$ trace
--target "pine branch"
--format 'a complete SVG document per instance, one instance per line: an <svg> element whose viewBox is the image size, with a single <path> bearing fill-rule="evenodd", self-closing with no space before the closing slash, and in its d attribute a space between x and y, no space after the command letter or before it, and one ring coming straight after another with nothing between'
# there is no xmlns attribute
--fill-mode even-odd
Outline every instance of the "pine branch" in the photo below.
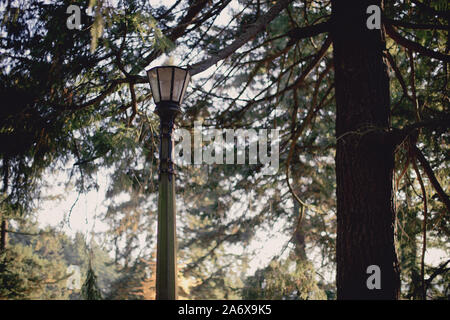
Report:
<svg viewBox="0 0 450 320"><path fill-rule="evenodd" d="M410 124L403 127L402 129L394 128L391 129L391 136L393 145L396 146L402 143L409 135L413 133L418 129L422 128L439 129L446 129L450 128L450 114L444 114L438 119L434 119L421 121Z"/></svg>
<svg viewBox="0 0 450 320"><path fill-rule="evenodd" d="M435 270L426 281L427 287L429 287L429 286L434 279L439 275L449 271L450 269L450 268L447 268L447 264L449 264L450 263L450 259L438 266Z"/></svg>
<svg viewBox="0 0 450 320"><path fill-rule="evenodd" d="M282 1L277 1L275 5L264 15L258 18L256 22L252 26L248 28L246 32L240 36L232 43L227 47L221 50L219 53L189 67L191 76L197 74L206 70L218 62L229 57L233 53L240 48L245 44L252 39L260 32L266 28L268 24L280 14L280 12L286 8L292 0L280 0Z"/></svg>
<svg viewBox="0 0 450 320"><path fill-rule="evenodd" d="M133 83L129 83L129 88L131 96L132 102L132 114L129 120L129 125L130 127L138 111L137 108L137 102L135 90L134 85Z"/></svg>
<svg viewBox="0 0 450 320"><path fill-rule="evenodd" d="M111 94L114 93L116 88L120 85L126 83L132 84L143 83L147 84L148 80L146 76L133 75L129 75L124 78L120 78L114 79L110 81L105 85L107 88L100 93L94 98L83 103L79 104L54 105L54 107L62 110L66 110L77 111L99 103L103 101L107 97Z"/></svg>
<svg viewBox="0 0 450 320"><path fill-rule="evenodd" d="M292 44L299 40L315 36L329 31L329 29L330 25L328 21L314 25L308 26L295 28L289 31L287 34L291 39L288 44Z"/></svg>
<svg viewBox="0 0 450 320"><path fill-rule="evenodd" d="M291 84L287 86L281 90L271 95L267 95L267 96L258 100L254 100L261 94L261 92L252 100L243 107L238 111L236 113L236 117L241 117L245 111L249 109L253 105L265 101L276 98L288 91L297 89L303 85L305 80L309 75L312 71L319 63L325 55L332 42L331 37L328 36L319 50L314 56L314 59L302 70L302 74Z"/></svg>
<svg viewBox="0 0 450 320"><path fill-rule="evenodd" d="M401 27L409 29L415 29L436 30L444 30L444 31L448 30L449 26L438 24L418 24L405 21L401 20L397 20L383 17L383 21L386 23L394 26Z"/></svg>
<svg viewBox="0 0 450 320"><path fill-rule="evenodd" d="M445 192L437 179L431 167L431 166L425 157L420 149L415 145L412 146L414 154L419 161L421 165L438 195L441 200L445 205L448 211L449 213L450 211L450 198Z"/></svg>
<svg viewBox="0 0 450 320"><path fill-rule="evenodd" d="M196 16L206 7L209 2L208 0L201 0L197 1L193 1L193 3L188 9L186 15L182 17L177 26L173 28L167 37L170 41L175 42L178 38L182 36L186 30L186 29L193 21ZM152 51L145 59L145 65L149 65L151 62L162 54L162 50L158 48Z"/></svg>
<svg viewBox="0 0 450 320"><path fill-rule="evenodd" d="M295 80L295 82L285 88L284 91L286 91L291 90L295 88L299 88L302 84L303 86L304 81L315 67L316 67L325 55L332 42L332 38L328 36L310 64L306 67L305 71L303 71L300 77Z"/></svg>
<svg viewBox="0 0 450 320"><path fill-rule="evenodd" d="M417 166L416 159L412 159L412 164L417 176L421 190L422 194L423 202L423 214L424 216L422 226L422 235L423 241L422 245L421 266L421 279L422 299L426 301L426 294L425 271L425 261L426 247L427 239L426 235L427 221L428 212L427 205L427 196L424 184L419 170Z"/></svg>
<svg viewBox="0 0 450 320"><path fill-rule="evenodd" d="M64 105L54 106L57 108L64 110L70 110L75 111L80 110L95 104L99 103L104 100L107 96L114 92L117 86L122 83L127 82L127 81L126 77L125 79L116 79L109 82L109 84L106 89L94 98L85 102L86 103L78 104Z"/></svg>
<svg viewBox="0 0 450 320"><path fill-rule="evenodd" d="M445 62L450 63L450 55L443 54L439 52L434 51L422 46L418 43L405 38L396 31L395 27L389 24L385 24L385 28L388 35L395 41L400 45L409 49L417 52L423 55Z"/></svg>
<svg viewBox="0 0 450 320"><path fill-rule="evenodd" d="M405 80L404 79L401 72L392 56L389 52L390 51L386 51L386 54L385 54L391 68L393 69L396 76L402 88L403 92L403 93L409 100L414 101L408 92L408 91Z"/></svg>
<svg viewBox="0 0 450 320"><path fill-rule="evenodd" d="M126 70L122 62L121 57L123 51L125 47L126 41L127 30L127 26L125 25L121 44L118 51L115 53L116 59L116 63L119 69L125 76L125 77L129 77L130 75ZM115 51L113 48L111 49L114 51Z"/></svg>

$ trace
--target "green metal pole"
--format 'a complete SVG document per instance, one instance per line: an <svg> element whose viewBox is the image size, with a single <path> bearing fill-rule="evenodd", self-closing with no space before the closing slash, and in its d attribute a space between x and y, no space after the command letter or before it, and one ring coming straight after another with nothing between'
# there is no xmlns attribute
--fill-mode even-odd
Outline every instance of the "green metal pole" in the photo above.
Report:
<svg viewBox="0 0 450 320"><path fill-rule="evenodd" d="M156 300L177 300L177 257L176 226L175 180L172 155L173 151L173 139L172 135L175 118L180 111L178 105L161 103L157 107L156 112L160 118L160 159L159 182L158 217L157 251L156 288Z"/></svg>

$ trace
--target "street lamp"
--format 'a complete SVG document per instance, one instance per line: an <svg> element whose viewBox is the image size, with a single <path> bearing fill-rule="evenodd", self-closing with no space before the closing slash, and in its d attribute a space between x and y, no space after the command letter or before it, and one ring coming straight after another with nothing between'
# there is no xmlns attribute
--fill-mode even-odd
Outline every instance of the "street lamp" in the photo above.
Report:
<svg viewBox="0 0 450 320"><path fill-rule="evenodd" d="M190 79L190 75L187 69L171 66L154 67L147 71L148 76L154 101L156 105L155 113L160 117L160 152L158 215L158 219L156 285L156 300L177 300L177 264L176 253L177 249L176 240L176 214L175 191L173 160L173 140L172 133L176 116L181 112L180 107L187 87Z"/></svg>

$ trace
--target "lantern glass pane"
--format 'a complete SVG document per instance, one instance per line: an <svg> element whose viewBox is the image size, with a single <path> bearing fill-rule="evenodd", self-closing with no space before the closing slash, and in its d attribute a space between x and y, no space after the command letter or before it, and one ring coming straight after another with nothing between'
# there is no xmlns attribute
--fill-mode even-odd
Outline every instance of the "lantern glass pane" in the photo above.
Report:
<svg viewBox="0 0 450 320"><path fill-rule="evenodd" d="M160 98L158 84L157 78L156 69L154 69L148 71L148 76L152 93L153 98L155 103L157 103L161 100Z"/></svg>
<svg viewBox="0 0 450 320"><path fill-rule="evenodd" d="M172 79L172 69L174 68L168 67L164 67L162 68L157 68L158 72L160 89L161 95L161 100L164 101L169 101L171 97L170 95L171 91Z"/></svg>
<svg viewBox="0 0 450 320"><path fill-rule="evenodd" d="M186 79L184 83L183 89L181 95L179 102L181 104L184 98L185 93L190 80L190 75L187 71Z"/></svg>
<svg viewBox="0 0 450 320"><path fill-rule="evenodd" d="M182 69L176 68L175 69L174 76L174 80L173 84L174 84L172 101L179 102L182 93L183 87L184 82L187 71Z"/></svg>

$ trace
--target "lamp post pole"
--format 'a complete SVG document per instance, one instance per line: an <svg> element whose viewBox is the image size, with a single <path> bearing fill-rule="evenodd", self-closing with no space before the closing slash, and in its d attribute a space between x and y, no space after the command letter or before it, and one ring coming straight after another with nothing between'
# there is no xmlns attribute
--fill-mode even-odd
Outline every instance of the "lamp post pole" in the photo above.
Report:
<svg viewBox="0 0 450 320"><path fill-rule="evenodd" d="M177 266L176 219L175 184L174 178L173 159L173 139L172 135L173 131L175 117L180 113L180 108L175 104L171 104L162 102L157 105L155 112L160 118L160 154L159 177L158 221L156 283L156 300L177 300Z"/></svg>
<svg viewBox="0 0 450 320"><path fill-rule="evenodd" d="M175 187L175 178L173 156L174 144L172 135L176 116L181 113L180 107L190 79L190 75L187 69L171 66L161 66L148 70L147 72L152 93L156 106L155 113L160 117L159 184L158 213L157 248L156 279L156 300L177 300L177 254L176 231L176 210Z"/></svg>

